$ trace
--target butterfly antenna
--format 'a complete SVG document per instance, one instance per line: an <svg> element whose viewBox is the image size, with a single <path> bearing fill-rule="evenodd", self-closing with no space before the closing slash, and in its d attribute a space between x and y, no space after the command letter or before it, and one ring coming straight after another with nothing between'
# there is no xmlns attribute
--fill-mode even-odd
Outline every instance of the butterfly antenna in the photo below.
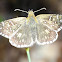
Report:
<svg viewBox="0 0 62 62"><path fill-rule="evenodd" d="M17 9L13 10L15 11L19 11L27 13L29 12L23 10Z"/></svg>
<svg viewBox="0 0 62 62"><path fill-rule="evenodd" d="M47 9L45 8L41 8L41 9L34 11L34 13L40 11L44 9L45 10Z"/></svg>

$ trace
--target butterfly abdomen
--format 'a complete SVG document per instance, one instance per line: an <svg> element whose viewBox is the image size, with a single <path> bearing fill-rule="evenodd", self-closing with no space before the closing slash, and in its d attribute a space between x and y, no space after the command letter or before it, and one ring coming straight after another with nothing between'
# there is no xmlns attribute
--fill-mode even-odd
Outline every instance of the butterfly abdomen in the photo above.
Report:
<svg viewBox="0 0 62 62"><path fill-rule="evenodd" d="M33 41L35 41L36 35L36 24L35 20L33 16L32 15L29 19L29 23L28 23L30 28L32 39L33 37Z"/></svg>

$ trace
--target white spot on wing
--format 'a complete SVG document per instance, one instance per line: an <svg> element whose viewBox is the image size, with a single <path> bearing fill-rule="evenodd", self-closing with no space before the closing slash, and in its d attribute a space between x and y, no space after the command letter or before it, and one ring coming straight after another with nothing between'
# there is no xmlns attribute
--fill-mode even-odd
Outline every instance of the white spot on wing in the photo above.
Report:
<svg viewBox="0 0 62 62"><path fill-rule="evenodd" d="M13 26L14 25L12 21L9 21L9 24L10 22Z"/></svg>
<svg viewBox="0 0 62 62"><path fill-rule="evenodd" d="M17 37L19 37L20 38L22 34L21 33L17 33Z"/></svg>
<svg viewBox="0 0 62 62"><path fill-rule="evenodd" d="M3 26L4 26L4 22L1 22Z"/></svg>
<svg viewBox="0 0 62 62"><path fill-rule="evenodd" d="M39 45L43 45L52 43L56 41L58 37L58 35L57 31L55 31L56 33L56 38L55 38L51 41L44 42L40 43L37 39L36 43Z"/></svg>
<svg viewBox="0 0 62 62"><path fill-rule="evenodd" d="M3 27L0 28L1 30L2 28Z"/></svg>
<svg viewBox="0 0 62 62"><path fill-rule="evenodd" d="M60 23L62 23L62 19L61 18Z"/></svg>

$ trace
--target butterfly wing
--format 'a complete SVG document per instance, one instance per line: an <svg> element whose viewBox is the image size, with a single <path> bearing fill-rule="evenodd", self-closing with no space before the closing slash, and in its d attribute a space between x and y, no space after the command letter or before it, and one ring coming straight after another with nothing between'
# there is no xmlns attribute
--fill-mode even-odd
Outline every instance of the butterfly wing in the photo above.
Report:
<svg viewBox="0 0 62 62"><path fill-rule="evenodd" d="M57 40L58 36L57 32L53 30L50 29L46 26L41 23L40 23L38 24L37 25L37 41L36 39L37 44L42 45L48 44L52 43Z"/></svg>
<svg viewBox="0 0 62 62"><path fill-rule="evenodd" d="M28 47L32 46L33 44L33 40L31 35L30 28L28 25L23 25L22 27L18 28L18 31L17 29L16 34L13 34L13 35L9 40L12 45L19 48Z"/></svg>
<svg viewBox="0 0 62 62"><path fill-rule="evenodd" d="M28 47L33 45L32 38L31 39L30 29L28 25L26 25L27 18L23 17L17 17L19 18L10 19L0 23L0 35L5 36L3 37L9 38L9 42L10 42L12 46L14 46L18 48Z"/></svg>
<svg viewBox="0 0 62 62"><path fill-rule="evenodd" d="M56 30L58 33L62 28L62 15L56 14L41 14L37 16L36 15L37 20L41 23L53 30Z"/></svg>
<svg viewBox="0 0 62 62"><path fill-rule="evenodd" d="M37 37L36 41L37 39L37 44L41 45L48 44L52 43L57 40L58 36L58 33L57 32L61 30L61 26L62 22L61 24L60 21L62 18L62 16L53 14L42 14L37 16L36 17L36 18L38 22L37 26L37 30L38 34L37 33Z"/></svg>
<svg viewBox="0 0 62 62"><path fill-rule="evenodd" d="M26 18L24 17L17 17L19 18L15 18L7 20L6 20L0 23L0 35L4 36L4 37L8 38L21 26L26 20Z"/></svg>

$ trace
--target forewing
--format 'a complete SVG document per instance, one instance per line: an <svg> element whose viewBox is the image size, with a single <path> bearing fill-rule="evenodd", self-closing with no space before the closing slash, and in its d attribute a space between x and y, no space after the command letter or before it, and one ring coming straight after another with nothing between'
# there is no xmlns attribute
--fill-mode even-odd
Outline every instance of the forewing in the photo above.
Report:
<svg viewBox="0 0 62 62"><path fill-rule="evenodd" d="M37 19L39 23L41 23L46 26L53 30L56 30L58 33L62 28L62 15L56 14L42 14L37 16L36 15L36 19Z"/></svg>
<svg viewBox="0 0 62 62"><path fill-rule="evenodd" d="M14 34L13 35L9 40L10 43L14 46L18 48L20 48L27 47L25 48L32 46L33 45L33 41L30 29L29 25L24 24L21 28L20 26L17 31L13 33L16 33Z"/></svg>
<svg viewBox="0 0 62 62"><path fill-rule="evenodd" d="M26 21L26 18L24 17L16 17L18 18L14 18L12 19L6 20L0 23L0 35L5 36L3 37L10 38L8 37L12 36L13 33Z"/></svg>
<svg viewBox="0 0 62 62"><path fill-rule="evenodd" d="M12 46L14 46L18 48L28 47L33 45L33 41L31 36L30 29L28 25L26 25L27 18L23 17L17 17L19 18L10 19L0 23L0 35L5 36L3 37L9 38L9 42L10 42Z"/></svg>
<svg viewBox="0 0 62 62"><path fill-rule="evenodd" d="M53 30L50 29L46 26L41 23L37 24L37 41L36 39L37 43L37 44L42 45L48 44L52 43L57 40L58 36L57 32Z"/></svg>

